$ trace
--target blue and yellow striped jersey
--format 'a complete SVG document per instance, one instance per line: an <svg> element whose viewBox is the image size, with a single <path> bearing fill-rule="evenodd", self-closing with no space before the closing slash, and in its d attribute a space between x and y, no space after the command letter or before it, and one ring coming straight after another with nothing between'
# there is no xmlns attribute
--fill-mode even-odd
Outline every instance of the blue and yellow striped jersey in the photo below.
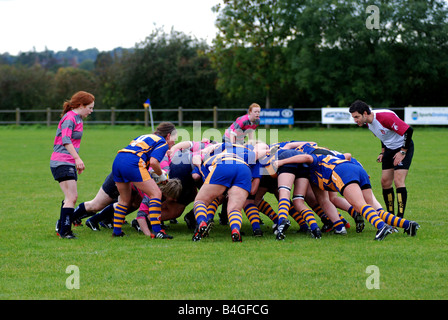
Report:
<svg viewBox="0 0 448 320"><path fill-rule="evenodd" d="M313 163L309 164L310 176L311 181L318 186L321 190L336 191L341 190L336 186L335 186L332 178L333 172L336 166L342 163L349 163L350 161L346 160L330 155L320 155L310 154L313 158Z"/></svg>
<svg viewBox="0 0 448 320"><path fill-rule="evenodd" d="M159 135L153 134L149 134L147 135L142 135L132 140L128 146L118 151L118 153L125 152L132 153L142 158L148 166L151 157L155 158L160 162L162 161L168 149L168 145L165 139Z"/></svg>

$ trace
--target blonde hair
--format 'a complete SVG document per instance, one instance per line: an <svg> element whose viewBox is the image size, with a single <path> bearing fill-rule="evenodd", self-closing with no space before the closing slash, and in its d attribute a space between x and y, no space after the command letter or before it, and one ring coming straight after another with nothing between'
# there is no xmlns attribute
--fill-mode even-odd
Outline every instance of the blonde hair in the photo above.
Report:
<svg viewBox="0 0 448 320"><path fill-rule="evenodd" d="M165 196L172 198L177 200L179 197L182 191L182 184L179 178L174 178L172 179L168 179L167 183L163 185L159 185L160 189Z"/></svg>

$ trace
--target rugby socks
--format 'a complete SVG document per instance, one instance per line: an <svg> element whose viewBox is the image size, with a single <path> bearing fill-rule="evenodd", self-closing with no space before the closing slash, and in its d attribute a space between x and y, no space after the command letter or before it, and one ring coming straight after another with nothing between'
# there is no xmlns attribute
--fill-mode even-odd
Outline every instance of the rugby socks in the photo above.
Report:
<svg viewBox="0 0 448 320"><path fill-rule="evenodd" d="M401 218L403 218L406 206L407 200L407 191L406 187L396 188L398 207L398 211L397 216Z"/></svg>
<svg viewBox="0 0 448 320"><path fill-rule="evenodd" d="M153 233L156 234L160 232L161 230L161 199L157 198L152 198L149 202L149 207L148 205L149 211L149 219Z"/></svg>
<svg viewBox="0 0 448 320"><path fill-rule="evenodd" d="M349 227L350 227L350 226L345 218L338 212L339 218L341 222L342 220L343 225Z"/></svg>
<svg viewBox="0 0 448 320"><path fill-rule="evenodd" d="M322 218L327 219L327 217L324 213L324 212L320 205L316 204L318 205L312 206L312 210L322 219Z"/></svg>
<svg viewBox="0 0 448 320"><path fill-rule="evenodd" d="M249 203L244 209L245 213L247 217L248 218L253 230L260 229L260 224L261 220L259 214L258 207L251 203Z"/></svg>
<svg viewBox="0 0 448 320"><path fill-rule="evenodd" d="M279 200L278 207L278 221L279 225L284 219L287 219L289 210L290 208L290 202L289 198L282 198Z"/></svg>
<svg viewBox="0 0 448 320"><path fill-rule="evenodd" d="M125 218L128 208L127 206L122 205L118 202L114 210L114 217L113 224L114 228L113 229L113 233L118 236L122 234L122 225L124 224Z"/></svg>
<svg viewBox="0 0 448 320"><path fill-rule="evenodd" d="M81 203L75 208L74 213L72 218L73 220L74 221L78 219L83 219L91 215L86 211L84 202L82 203Z"/></svg>
<svg viewBox="0 0 448 320"><path fill-rule="evenodd" d="M361 209L361 213L363 217L364 217L374 226L379 230L379 229L383 228L383 227L385 223L379 216L374 208L369 205L364 205Z"/></svg>
<svg viewBox="0 0 448 320"><path fill-rule="evenodd" d="M383 189L383 198L388 212L394 214L394 192L393 188L388 188L390 189Z"/></svg>
<svg viewBox="0 0 448 320"><path fill-rule="evenodd" d="M324 212L320 205L318 204L314 206L313 205L312 209L319 217L320 219L323 224L332 224L331 220L328 217Z"/></svg>
<svg viewBox="0 0 448 320"><path fill-rule="evenodd" d="M202 222L204 221L205 223L207 220L207 207L204 202L200 201L195 201L194 204L194 213L196 221L198 225Z"/></svg>
<svg viewBox="0 0 448 320"><path fill-rule="evenodd" d="M67 232L71 231L71 218L73 214L74 210L74 208L67 208L61 207L60 214L59 231L59 235L64 236Z"/></svg>
<svg viewBox="0 0 448 320"><path fill-rule="evenodd" d="M377 210L378 214L381 219L389 225L406 229L409 228L410 222L410 221L391 214L392 213L387 212L382 208L378 209Z"/></svg>
<svg viewBox="0 0 448 320"><path fill-rule="evenodd" d="M302 214L296 210L294 206L291 206L289 213L290 216L299 224L300 230L307 230L308 228L307 222L304 219Z"/></svg>
<svg viewBox="0 0 448 320"><path fill-rule="evenodd" d="M234 210L230 212L228 217L229 219L229 223L231 231L232 230L236 228L239 232L240 231L242 223L242 215L241 211L237 210Z"/></svg>
<svg viewBox="0 0 448 320"><path fill-rule="evenodd" d="M109 219L114 216L114 203L112 203L96 214L94 215L90 218L88 220L95 223L98 223L104 220Z"/></svg>
<svg viewBox="0 0 448 320"><path fill-rule="evenodd" d="M219 205L219 199L217 198L215 198L207 208L207 221L209 220L213 220Z"/></svg>
<svg viewBox="0 0 448 320"><path fill-rule="evenodd" d="M352 218L356 218L354 217L358 214L357 213L353 206L349 206L351 207L346 211L349 213Z"/></svg>
<svg viewBox="0 0 448 320"><path fill-rule="evenodd" d="M278 222L278 216L269 203L262 199L258 206L259 212L261 212L270 218L270 220L277 224Z"/></svg>
<svg viewBox="0 0 448 320"><path fill-rule="evenodd" d="M312 231L319 227L313 213L313 211L309 209L305 209L300 212L300 213L306 221Z"/></svg>
<svg viewBox="0 0 448 320"><path fill-rule="evenodd" d="M336 220L338 221L334 222L333 227L335 230L340 231L342 230L345 225L343 221L341 220Z"/></svg>

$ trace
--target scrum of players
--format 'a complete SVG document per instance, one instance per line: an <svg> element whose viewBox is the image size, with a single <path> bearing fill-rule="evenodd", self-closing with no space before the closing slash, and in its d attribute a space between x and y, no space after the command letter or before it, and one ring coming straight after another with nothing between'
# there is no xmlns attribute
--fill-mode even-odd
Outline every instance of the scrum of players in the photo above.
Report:
<svg viewBox="0 0 448 320"><path fill-rule="evenodd" d="M185 141L175 144L176 132L174 128L168 137L156 133L137 137L120 152L126 157L145 156L146 173L134 180L123 166L124 161L114 161L113 171L107 176L94 199L81 203L76 209L71 221L74 226L82 225L82 220L92 230L113 229L112 235L118 237L125 235L121 228L127 215L137 210L137 216L130 224L138 232L155 239L173 239L172 235L167 234L167 226L164 222L176 223L183 214L186 226L192 233L192 241L201 241L210 236L216 223L228 226L232 241L241 242L243 237L242 224L247 219L252 228L252 237L264 237L262 227L267 220L272 222L272 236L282 241L292 229L316 239L321 239L323 234L330 233L343 237L353 225L357 233L362 233L367 222L376 228L374 239L380 241L402 229L408 236L415 236L420 226L417 222L398 217L384 210L373 194L368 174L360 163L348 153L342 153L319 145L312 141L286 141L269 144L251 139L247 144L236 135L236 140L225 134L221 143L204 139L200 141ZM266 194L272 194L275 203L266 201ZM141 179L151 187L143 190ZM341 211L347 212L350 217L347 222ZM191 203L194 207L188 212L184 212ZM227 129L242 132L240 127ZM122 196L126 198L124 202L119 200ZM291 228L292 223L298 226Z"/></svg>

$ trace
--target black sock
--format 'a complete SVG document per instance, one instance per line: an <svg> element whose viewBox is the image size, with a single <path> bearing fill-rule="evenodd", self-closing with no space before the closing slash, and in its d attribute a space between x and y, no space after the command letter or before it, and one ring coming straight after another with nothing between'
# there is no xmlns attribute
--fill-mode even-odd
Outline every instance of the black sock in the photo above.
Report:
<svg viewBox="0 0 448 320"><path fill-rule="evenodd" d="M397 217L403 218L406 206L407 200L407 191L406 187L396 188L397 197L398 209Z"/></svg>
<svg viewBox="0 0 448 320"><path fill-rule="evenodd" d="M392 188L388 188L390 189L383 189L383 197L385 204L386 209L389 213L394 214L394 189Z"/></svg>
<svg viewBox="0 0 448 320"><path fill-rule="evenodd" d="M90 213L86 211L84 202L78 205L74 211L73 218L72 216L73 221L77 220L78 219L83 219L92 215Z"/></svg>
<svg viewBox="0 0 448 320"><path fill-rule="evenodd" d="M98 223L104 220L108 219L112 220L114 215L114 202L106 207L98 213L91 217L89 220L92 222Z"/></svg>
<svg viewBox="0 0 448 320"><path fill-rule="evenodd" d="M61 208L60 218L60 222L59 233L62 237L64 235L68 232L71 231L71 220L74 210L74 208Z"/></svg>

